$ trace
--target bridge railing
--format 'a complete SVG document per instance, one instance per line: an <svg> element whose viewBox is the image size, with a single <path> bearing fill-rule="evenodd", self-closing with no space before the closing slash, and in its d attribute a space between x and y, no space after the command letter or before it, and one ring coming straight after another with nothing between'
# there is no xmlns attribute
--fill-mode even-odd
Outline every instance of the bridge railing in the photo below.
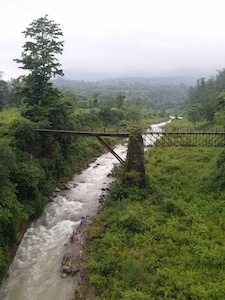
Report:
<svg viewBox="0 0 225 300"><path fill-rule="evenodd" d="M146 132L143 136L144 143L146 147L152 146L161 147L225 147L225 132L200 131L202 132L192 131L177 131L175 132L162 130L157 132L150 131Z"/></svg>
<svg viewBox="0 0 225 300"><path fill-rule="evenodd" d="M203 127L197 126L189 127L181 126L177 127L173 126L170 125L170 127L166 129L164 129L165 131L180 132L225 132L225 126L210 126L210 128L209 128L205 126L201 126Z"/></svg>

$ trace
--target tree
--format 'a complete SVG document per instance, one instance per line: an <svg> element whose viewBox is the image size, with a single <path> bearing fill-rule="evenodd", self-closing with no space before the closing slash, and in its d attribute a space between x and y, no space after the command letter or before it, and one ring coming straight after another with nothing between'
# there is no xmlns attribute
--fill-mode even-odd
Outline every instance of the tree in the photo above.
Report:
<svg viewBox="0 0 225 300"><path fill-rule="evenodd" d="M100 94L100 92L94 91L92 94L93 102L92 100L93 106L94 107L98 107L99 103L99 98L98 98Z"/></svg>
<svg viewBox="0 0 225 300"><path fill-rule="evenodd" d="M207 121L213 123L214 117L216 110L216 101L218 94L217 92L211 92L213 93L209 93L206 98L205 101L203 109L203 115Z"/></svg>
<svg viewBox="0 0 225 300"><path fill-rule="evenodd" d="M220 110L225 110L225 91L221 91L217 98L217 102L216 104L218 112Z"/></svg>
<svg viewBox="0 0 225 300"><path fill-rule="evenodd" d="M9 97L9 94L7 82L5 82L2 78L4 74L1 70L0 72L0 112L3 108L3 107L6 103Z"/></svg>
<svg viewBox="0 0 225 300"><path fill-rule="evenodd" d="M116 97L115 102L117 106L118 109L119 107L119 110L122 106L126 97L125 96L122 92L119 92Z"/></svg>
<svg viewBox="0 0 225 300"><path fill-rule="evenodd" d="M197 122L201 120L201 114L200 116L201 108L202 110L201 104L197 103L193 104L192 104L188 106L186 110L188 118L190 121L196 124Z"/></svg>
<svg viewBox="0 0 225 300"><path fill-rule="evenodd" d="M60 64L56 56L57 55L62 54L64 41L59 40L63 35L58 23L57 25L53 20L48 20L48 15L47 15L32 22L28 28L23 32L26 38L30 38L30 40L25 43L23 47L23 51L20 59L14 59L14 61L23 65L19 68L30 71L29 75L24 77L24 86L22 89L22 95L23 103L30 105L45 105L50 95L54 94L55 90L49 80L52 76L54 77L57 75L63 76L63 72Z"/></svg>
<svg viewBox="0 0 225 300"><path fill-rule="evenodd" d="M0 112L3 108L4 104L4 97L5 99L4 95L5 97L4 92L4 81L0 80Z"/></svg>

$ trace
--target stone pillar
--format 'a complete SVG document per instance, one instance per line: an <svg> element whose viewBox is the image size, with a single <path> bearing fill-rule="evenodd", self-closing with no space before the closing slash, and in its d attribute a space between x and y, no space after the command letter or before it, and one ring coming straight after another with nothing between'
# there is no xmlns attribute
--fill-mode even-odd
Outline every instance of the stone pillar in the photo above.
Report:
<svg viewBox="0 0 225 300"><path fill-rule="evenodd" d="M124 183L126 183L138 186L140 188L145 188L146 186L146 176L145 172L144 153L144 145L143 141L142 136L140 133L136 133L132 134L132 132L129 137L128 148L127 156L126 161L124 177Z"/></svg>

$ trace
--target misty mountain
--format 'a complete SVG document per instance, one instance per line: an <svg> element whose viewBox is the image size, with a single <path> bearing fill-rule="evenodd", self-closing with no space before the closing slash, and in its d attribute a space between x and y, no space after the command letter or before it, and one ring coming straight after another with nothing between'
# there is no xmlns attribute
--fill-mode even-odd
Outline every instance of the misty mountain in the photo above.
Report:
<svg viewBox="0 0 225 300"><path fill-rule="evenodd" d="M106 79L101 81L102 83L111 84L119 84L117 83L123 82L128 84L137 83L143 83L143 82L154 85L160 84L161 85L175 85L184 84L188 86L192 86L195 85L196 81L198 78L197 77L187 76L174 76L169 77L154 77L150 78L140 77L116 78Z"/></svg>
<svg viewBox="0 0 225 300"><path fill-rule="evenodd" d="M64 71L65 75L65 79L80 81L80 80L89 81L103 81L107 83L129 82L146 81L153 84L178 84L195 85L197 80L198 79L203 77L207 79L212 76L215 70L188 69L181 69L173 70L165 72L158 73L142 72L128 72L120 73L100 72L96 71L96 72L82 70L76 69L66 69Z"/></svg>
<svg viewBox="0 0 225 300"><path fill-rule="evenodd" d="M93 101L102 107L108 107L109 103L116 103L117 96L121 94L126 100L127 105L131 106L133 105L145 108L150 108L154 110L179 109L184 104L187 99L187 95L189 87L188 85L183 83L175 84L166 84L164 79L163 83L152 83L151 79L143 78L121 78L96 81L72 80L58 77L52 81L57 88L63 92L69 92L73 94L77 106L84 108L88 108Z"/></svg>

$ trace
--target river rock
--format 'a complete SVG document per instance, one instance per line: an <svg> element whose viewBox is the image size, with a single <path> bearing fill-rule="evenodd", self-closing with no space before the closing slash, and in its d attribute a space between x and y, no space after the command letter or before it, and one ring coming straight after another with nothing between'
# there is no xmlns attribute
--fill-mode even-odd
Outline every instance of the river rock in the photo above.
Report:
<svg viewBox="0 0 225 300"><path fill-rule="evenodd" d="M67 248L67 251L64 256L62 262L62 272L67 274L68 275L77 275L82 269L81 267L83 263L84 257L83 258L83 253L85 245L85 241L89 230L92 224L92 220L91 217L85 217L81 222L77 229L75 229L75 230L70 238L70 244Z"/></svg>
<svg viewBox="0 0 225 300"><path fill-rule="evenodd" d="M62 182L60 185L60 189L63 190L70 190L70 187L68 183Z"/></svg>
<svg viewBox="0 0 225 300"><path fill-rule="evenodd" d="M69 266L63 266L62 269L63 273L69 274L70 272L71 274L71 267Z"/></svg>
<svg viewBox="0 0 225 300"><path fill-rule="evenodd" d="M80 270L80 267L78 266L72 266L71 268L71 272L69 272L73 275L77 274Z"/></svg>
<svg viewBox="0 0 225 300"><path fill-rule="evenodd" d="M105 200L105 196L103 195L101 195L99 199L99 203L101 204L104 203Z"/></svg>

